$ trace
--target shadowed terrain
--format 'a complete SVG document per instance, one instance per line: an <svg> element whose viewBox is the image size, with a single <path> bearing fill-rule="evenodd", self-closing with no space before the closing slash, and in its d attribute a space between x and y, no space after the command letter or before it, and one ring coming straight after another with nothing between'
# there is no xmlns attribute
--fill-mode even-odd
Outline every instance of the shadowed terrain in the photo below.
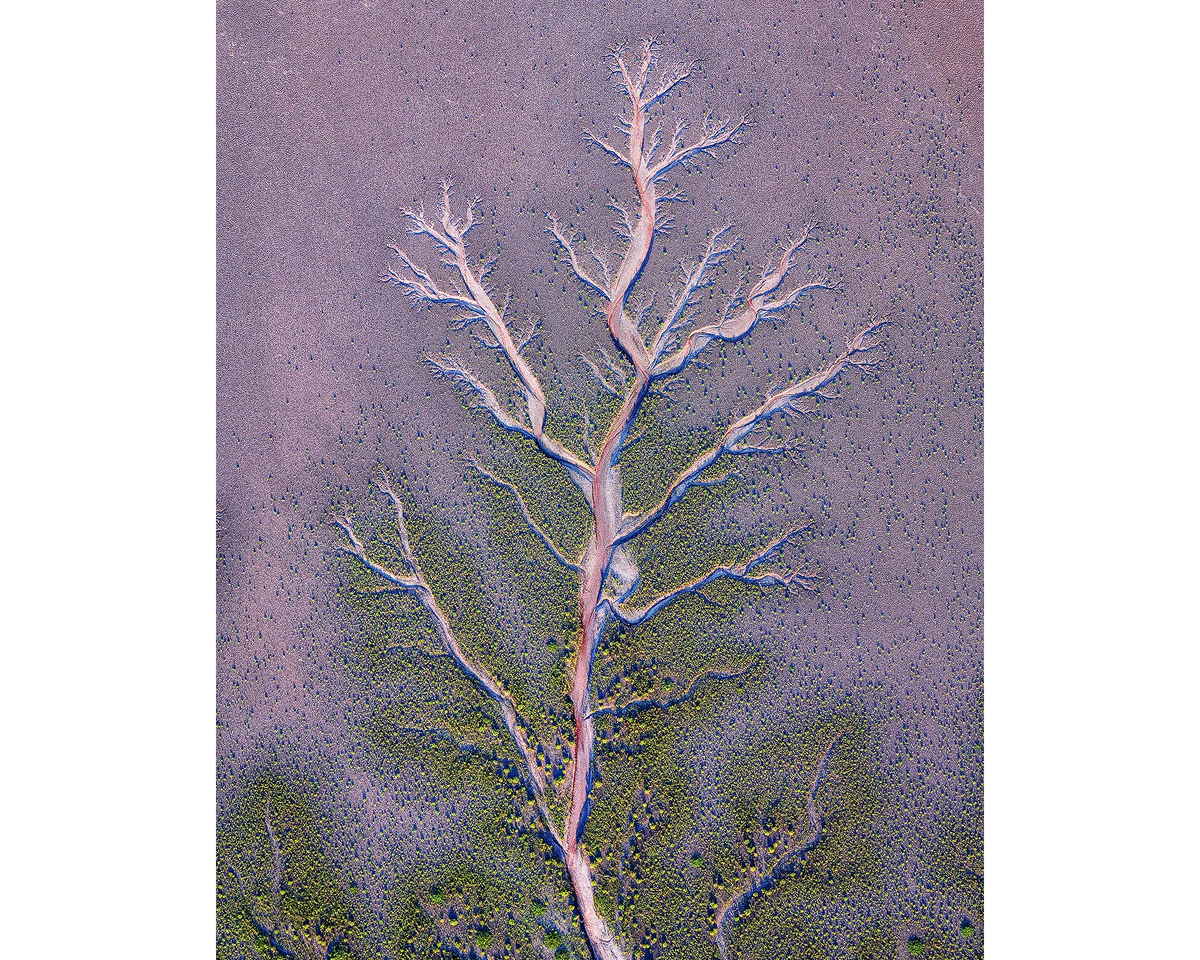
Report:
<svg viewBox="0 0 1200 960"><path fill-rule="evenodd" d="M218 13L218 823L224 837L276 819L243 812L266 775L310 811L326 889L354 919L316 918L284 903L285 875L260 851L259 894L218 861L219 897L252 905L217 912L225 955L256 956L264 938L371 956L587 954L604 937L618 956L972 956L982 948L982 115L977 36L928 7L764 9L742 16L661 8L648 18L627 7L495 12L374 5L286 11L231 4ZM626 38L659 31L663 69L700 60L678 97L664 97L661 157L671 158L677 120L692 120L678 148L734 132L743 113L755 123L717 156L669 169L674 223L637 267L646 191L628 177L629 144L598 143L621 108L604 53ZM390 268L410 283L429 267L408 242L403 212L425 199L433 228L464 230L467 200L476 195L470 243L484 259L524 374L496 333L479 344L444 311L422 311L377 277ZM874 366L819 383L801 421L751 441L726 431L838 363L876 317L886 317ZM788 295L793 287L755 291L773 268L822 285L738 334L727 303ZM514 379L521 390L495 400L529 435L462 403ZM596 469L619 451L618 512ZM750 443L766 455L705 462L706 451ZM674 336L632 345L638 317ZM453 178L464 196L441 217L441 181ZM647 388L621 424L631 384ZM652 391L655 369L672 387Z"/></svg>

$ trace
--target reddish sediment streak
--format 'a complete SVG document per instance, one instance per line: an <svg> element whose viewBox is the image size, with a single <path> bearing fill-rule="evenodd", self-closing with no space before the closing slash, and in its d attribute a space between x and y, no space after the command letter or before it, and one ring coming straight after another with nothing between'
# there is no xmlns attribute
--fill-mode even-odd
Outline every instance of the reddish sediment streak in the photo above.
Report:
<svg viewBox="0 0 1200 960"><path fill-rule="evenodd" d="M648 388L651 359L642 338L625 313L624 305L629 289L648 256L653 238L655 215L654 188L641 161L643 119L636 104L630 139L630 157L641 205L641 213L612 289L605 315L610 332L635 365L635 380L605 438L598 457L592 492L594 532L582 565L580 595L581 640L571 688L575 728L572 789L564 839L566 864L589 942L598 960L625 960L610 929L595 907L590 859L580 840L585 825L594 742L594 727L589 715L590 674L595 651L604 623L598 604L613 554L613 545L624 513L615 462L619 447Z"/></svg>

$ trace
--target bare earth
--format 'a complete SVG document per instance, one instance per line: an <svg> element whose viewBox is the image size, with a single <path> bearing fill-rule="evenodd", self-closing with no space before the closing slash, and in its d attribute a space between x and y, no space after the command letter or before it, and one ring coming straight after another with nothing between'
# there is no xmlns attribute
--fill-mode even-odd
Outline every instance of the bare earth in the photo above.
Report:
<svg viewBox="0 0 1200 960"><path fill-rule="evenodd" d="M646 202L645 189L582 135L609 135L619 93L600 58L617 43L661 35L664 61L704 61L678 105L679 115L753 116L745 142L682 178L689 198L637 283L670 288L681 260L701 256L707 236L732 221L742 242L730 266L779 264L780 242L815 218L825 226L801 251L803 274L836 272L842 290L756 337L732 376L700 395L698 377L679 413L684 426L704 427L718 408L745 416L792 373L828 371L874 315L892 318L876 368L841 378L828 418L809 429L783 495L811 523L803 549L821 587L749 605L738 627L748 647L769 651L775 679L721 727L689 731L684 748L700 770L722 751L722 736L789 717L819 687L871 719L897 867L881 897L896 917L940 916L951 933L959 922L931 874L930 853L948 821L972 815L983 791L972 760L982 748L983 588L983 117L981 4L757 4L736 8L660 2L649 15L624 3L505 6L456 3L394 5L370 1L348 5L220 3L217 16L218 314L217 815L223 817L247 778L265 765L293 764L331 785L320 800L336 813L328 842L351 864L370 914L386 917L395 861L434 844L432 823L453 833L466 798L433 816L396 803L368 755L352 744L360 703L344 668L346 629L338 613L334 553L349 542L330 518L331 504L362 499L384 463L470 542L485 544L490 522L462 480L489 441L453 383L434 378L424 358L447 348L447 315L416 309L379 276L393 263L388 243L406 239L401 211L419 200L434 211L444 178L481 205L473 252L500 252L493 287L513 290L515 315L537 314L550 367L534 372L563 396L591 390L595 380L578 355L626 337L619 314L588 318L570 268L546 232L548 212L599 237L613 218L610 198ZM591 655L607 617L598 576L621 548L622 518L604 512L621 480L598 470L589 477L596 535L580 558L583 648L570 689L576 734L563 845L580 911L598 942L613 935L591 904L588 856L576 844L586 814L597 705ZM800 786L809 799L796 861L823 829L813 768ZM630 424L593 438L601 462ZM618 284L638 275L637 249L615 271ZM969 955L983 944L980 917L976 935L955 947ZM724 955L724 906L716 915L715 947ZM751 531L756 517L746 504L734 518ZM508 624L514 648L529 641Z"/></svg>

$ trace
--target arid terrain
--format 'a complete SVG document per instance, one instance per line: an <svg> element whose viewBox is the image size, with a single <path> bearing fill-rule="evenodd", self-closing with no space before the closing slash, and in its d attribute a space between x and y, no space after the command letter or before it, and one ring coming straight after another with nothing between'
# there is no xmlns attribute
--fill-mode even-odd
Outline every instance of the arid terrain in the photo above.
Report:
<svg viewBox="0 0 1200 960"><path fill-rule="evenodd" d="M227 957L958 957L983 955L983 156L981 4L535 5L364 3L350 5L220 4L217 35L218 311L216 711L217 956ZM725 432L797 384L811 384L801 408L764 420L676 489ZM657 161L712 138L690 161L664 166L651 203L636 160L661 119ZM646 36L659 41L645 87L638 86Z"/></svg>

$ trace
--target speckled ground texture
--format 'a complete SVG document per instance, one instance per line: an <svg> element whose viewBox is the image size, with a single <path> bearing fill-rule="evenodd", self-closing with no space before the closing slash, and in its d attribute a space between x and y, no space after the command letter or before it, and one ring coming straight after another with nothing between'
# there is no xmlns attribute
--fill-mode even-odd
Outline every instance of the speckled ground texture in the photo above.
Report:
<svg viewBox="0 0 1200 960"><path fill-rule="evenodd" d="M592 391L577 354L607 337L544 234L547 210L601 239L612 217L607 200L631 195L624 173L581 138L585 130L608 136L621 102L602 57L618 42L660 37L662 61L702 58L704 67L666 113L752 113L746 143L678 178L692 201L671 210L678 226L657 244L643 286L670 285L679 259L695 256L708 228L732 221L744 245L716 292L770 255L774 243L814 214L825 226L804 263L842 276L845 288L758 330L744 350L726 351L735 372L701 395L702 370L671 415L690 430L739 414L793 363L819 365L870 312L891 316L874 377L850 373L805 433L804 455L785 469L786 502L815 521L804 558L824 581L817 597L797 591L747 602L738 635L771 663L771 681L753 688L752 702L714 701L725 725L697 721L679 740L698 765L751 716L785 724L830 705L866 718L880 801L873 826L883 860L874 894L854 896L863 929L886 931L884 956L909 956L911 937L928 943L927 955L982 955L981 904L970 908L975 937L963 939L963 884L931 866L948 842L982 885L983 455L983 4L826 2L518 4L365 0L356 4L228 2L217 6L217 408L216 813L219 831L251 781L266 771L300 782L320 814L326 854L356 895L364 932L353 948L363 956L408 957L416 948L392 933L393 887L427 837L470 833L470 786L415 813L379 772L385 766L360 736L370 694L351 667L353 636L337 600L339 531L327 521L331 502L364 503L377 463L415 480L415 498L468 543L486 543L487 512L476 509L459 454L488 444L486 422L423 359L453 339L447 312L411 308L397 288L379 282L391 241L405 238L400 209L420 200L433 209L440 179L452 175L462 198L478 194L483 221L469 239L500 251L494 285L544 322L543 368L564 393ZM817 949L781 920L773 955L875 956L830 900L804 929L831 919ZM658 939L630 946L637 957L701 955L664 929ZM550 956L547 946L494 939L489 955Z"/></svg>

